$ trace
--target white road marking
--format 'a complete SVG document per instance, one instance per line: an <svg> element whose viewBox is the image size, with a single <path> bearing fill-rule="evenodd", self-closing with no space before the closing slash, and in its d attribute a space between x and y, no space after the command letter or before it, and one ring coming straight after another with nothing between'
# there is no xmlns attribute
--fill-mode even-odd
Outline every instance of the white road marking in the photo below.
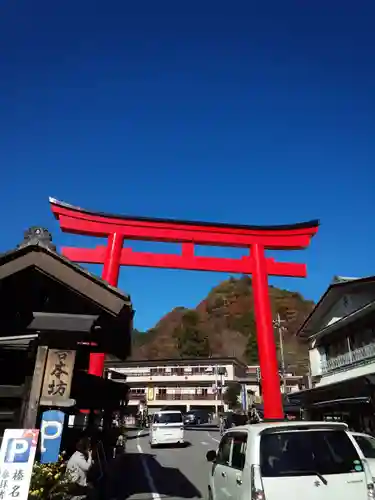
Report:
<svg viewBox="0 0 375 500"><path fill-rule="evenodd" d="M157 492L156 487L149 468L146 460L143 456L142 459L142 463L144 470L145 475L150 489L151 491L152 498L155 500L161 500L161 495ZM143 454L143 451L139 443L139 438L141 435L142 431L139 431L137 437L137 449L140 454Z"/></svg>
<svg viewBox="0 0 375 500"><path fill-rule="evenodd" d="M202 441L201 444L203 445L207 445L207 446L210 444L204 441Z"/></svg>
<svg viewBox="0 0 375 500"><path fill-rule="evenodd" d="M220 443L220 440L219 440L214 437L208 432L207 431L208 436L214 441L218 443Z"/></svg>

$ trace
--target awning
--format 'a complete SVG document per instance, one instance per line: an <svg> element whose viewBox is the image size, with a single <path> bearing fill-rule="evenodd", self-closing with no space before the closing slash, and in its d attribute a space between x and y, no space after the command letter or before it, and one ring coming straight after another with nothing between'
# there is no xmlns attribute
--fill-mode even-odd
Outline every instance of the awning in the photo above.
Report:
<svg viewBox="0 0 375 500"><path fill-rule="evenodd" d="M375 375L368 375L345 380L337 383L325 385L306 390L293 393L288 396L291 402L299 403L302 407L306 408L310 407L337 406L345 404L357 404L370 402L372 397L375 392Z"/></svg>
<svg viewBox="0 0 375 500"><path fill-rule="evenodd" d="M370 397L350 397L346 398L343 398L337 399L318 402L312 404L313 407L320 408L328 407L336 405L347 405L364 404L370 403L371 399Z"/></svg>

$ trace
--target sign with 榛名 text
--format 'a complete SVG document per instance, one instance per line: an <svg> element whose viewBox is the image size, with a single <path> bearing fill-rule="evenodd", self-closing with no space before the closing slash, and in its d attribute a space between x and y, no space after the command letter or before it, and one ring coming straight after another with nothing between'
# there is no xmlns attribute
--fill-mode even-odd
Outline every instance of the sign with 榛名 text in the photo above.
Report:
<svg viewBox="0 0 375 500"><path fill-rule="evenodd" d="M0 451L0 500L14 499L21 500L27 500L28 494L38 440L39 430L33 429L5 429Z"/></svg>
<svg viewBox="0 0 375 500"><path fill-rule="evenodd" d="M76 351L72 350L67 350L49 349L45 372L42 393L42 399L51 400L55 401L56 406L61 400L61 402L69 400L74 368Z"/></svg>

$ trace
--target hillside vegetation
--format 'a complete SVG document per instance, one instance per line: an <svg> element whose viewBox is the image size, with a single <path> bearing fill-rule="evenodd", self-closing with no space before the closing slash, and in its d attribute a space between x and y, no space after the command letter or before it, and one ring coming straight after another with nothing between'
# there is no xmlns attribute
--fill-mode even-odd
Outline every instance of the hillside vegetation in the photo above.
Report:
<svg viewBox="0 0 375 500"><path fill-rule="evenodd" d="M230 278L211 290L207 297L194 309L187 309L183 307L177 307L161 319L154 328L144 333L134 331L132 359L147 359L203 357L234 356L249 364L257 364L258 360L251 278L246 275L238 279ZM278 312L285 321L284 344L284 352L287 369L305 374L307 365L307 347L296 339L295 332L314 306L313 302L306 300L298 293L270 286L270 294L274 318ZM279 344L279 336L275 331L275 341Z"/></svg>

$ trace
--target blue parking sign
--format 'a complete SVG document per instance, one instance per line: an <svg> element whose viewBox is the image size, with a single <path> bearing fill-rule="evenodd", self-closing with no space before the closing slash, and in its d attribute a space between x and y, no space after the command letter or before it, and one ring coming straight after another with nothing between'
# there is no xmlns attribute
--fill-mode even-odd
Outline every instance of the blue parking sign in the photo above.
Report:
<svg viewBox="0 0 375 500"><path fill-rule="evenodd" d="M19 437L21 438L10 438L7 442L4 460L5 463L28 463L33 440L30 436L29 438Z"/></svg>
<svg viewBox="0 0 375 500"><path fill-rule="evenodd" d="M56 410L49 410L44 412L43 411L40 432L40 447L41 455L40 462L45 464L48 463L54 463L58 461L63 429L64 425L65 415L63 412Z"/></svg>

